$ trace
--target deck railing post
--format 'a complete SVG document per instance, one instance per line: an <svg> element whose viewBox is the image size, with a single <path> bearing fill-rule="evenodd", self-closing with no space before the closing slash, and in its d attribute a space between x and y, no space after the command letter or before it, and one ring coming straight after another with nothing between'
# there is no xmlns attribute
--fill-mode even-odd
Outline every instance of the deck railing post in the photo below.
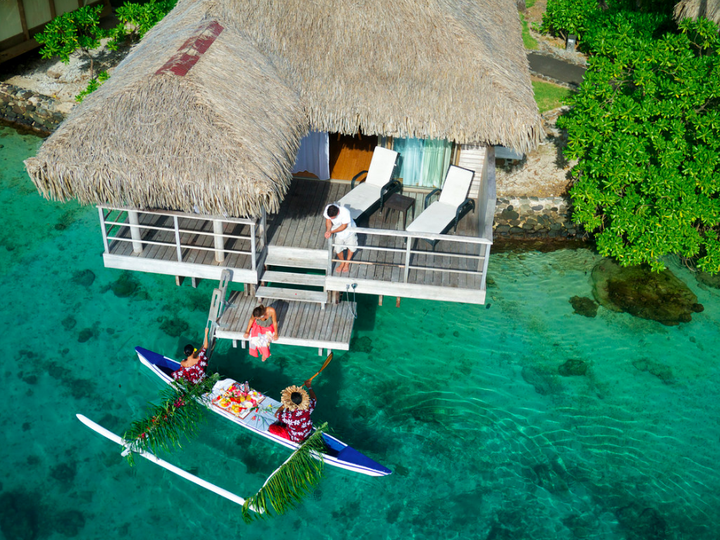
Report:
<svg viewBox="0 0 720 540"><path fill-rule="evenodd" d="M143 249L142 244L141 232L139 226L138 212L133 210L128 210L127 212L130 225L131 236L132 240L133 252L137 254L142 253Z"/></svg>
<svg viewBox="0 0 720 540"><path fill-rule="evenodd" d="M409 278L409 270L411 255L411 247L413 242L413 238L409 235L406 238L406 250L405 259L404 278L404 282L407 283Z"/></svg>
<svg viewBox="0 0 720 540"><path fill-rule="evenodd" d="M180 241L179 224L177 216L173 216L175 234L175 238L177 255L178 262L182 262L182 253Z"/></svg>
<svg viewBox="0 0 720 540"><path fill-rule="evenodd" d="M486 279L489 261L490 244L481 244L482 248L480 253L483 253L483 265L481 279L481 290L486 290Z"/></svg>
<svg viewBox="0 0 720 540"><path fill-rule="evenodd" d="M105 216L102 207L98 207L100 223L101 225L101 229L105 253L109 253L109 245L106 227L105 220Z"/></svg>
<svg viewBox="0 0 720 540"><path fill-rule="evenodd" d="M267 221L266 212L263 207L261 218L261 237L262 243L261 248L264 249L267 244Z"/></svg>
<svg viewBox="0 0 720 540"><path fill-rule="evenodd" d="M257 271L257 261L256 236L257 232L256 231L257 221L252 221L250 225L251 253L252 253L251 257L252 271L255 272Z"/></svg>
<svg viewBox="0 0 720 540"><path fill-rule="evenodd" d="M327 240L328 257L328 261L326 273L327 277L332 275L332 248L333 250L332 241L332 236L330 236Z"/></svg>
<svg viewBox="0 0 720 540"><path fill-rule="evenodd" d="M224 222L220 220L213 220L214 245L215 249L215 261L219 262L223 262L225 260L224 249L224 239L223 234L224 226Z"/></svg>

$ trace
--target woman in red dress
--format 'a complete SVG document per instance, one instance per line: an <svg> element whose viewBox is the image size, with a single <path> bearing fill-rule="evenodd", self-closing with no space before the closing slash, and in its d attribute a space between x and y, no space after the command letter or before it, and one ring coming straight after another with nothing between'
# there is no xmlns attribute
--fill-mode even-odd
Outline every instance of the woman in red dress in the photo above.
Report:
<svg viewBox="0 0 720 540"><path fill-rule="evenodd" d="M181 368L172 373L173 379L177 380L183 378L192 384L196 384L205 379L206 375L205 370L208 363L207 355L208 341L208 336L209 328L206 328L203 346L198 352L192 344L185 345L184 351L186 358L180 362Z"/></svg>

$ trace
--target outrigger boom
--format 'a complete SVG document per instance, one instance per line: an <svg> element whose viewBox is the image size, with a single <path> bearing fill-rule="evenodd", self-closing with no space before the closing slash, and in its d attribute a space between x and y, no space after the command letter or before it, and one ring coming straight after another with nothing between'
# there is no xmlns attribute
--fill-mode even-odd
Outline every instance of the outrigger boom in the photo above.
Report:
<svg viewBox="0 0 720 540"><path fill-rule="evenodd" d="M245 499L224 489L198 477L172 464L161 459L152 453L145 451L139 451L134 453L136 453L171 472L186 479L235 503L241 505L245 505ZM76 414L77 418L89 428L110 440L128 449L129 443L120 437L81 414ZM258 512L256 509L250 506L251 510Z"/></svg>

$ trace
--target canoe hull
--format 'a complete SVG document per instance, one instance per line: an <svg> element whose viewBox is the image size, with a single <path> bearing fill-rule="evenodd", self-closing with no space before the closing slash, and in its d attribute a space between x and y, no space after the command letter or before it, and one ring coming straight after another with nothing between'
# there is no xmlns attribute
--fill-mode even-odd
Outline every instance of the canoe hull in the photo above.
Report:
<svg viewBox="0 0 720 540"><path fill-rule="evenodd" d="M392 471L332 436L327 434L323 434L326 443L331 452L323 455L324 462L333 466L371 476L388 476ZM262 403L262 411L249 415L246 419L241 419L227 411L212 405L208 402L203 402L211 411L253 432L285 447L294 450L298 448L298 444L268 432L267 427L275 420L274 412L280 404L271 398L266 396ZM180 368L180 362L141 347L136 347L136 352L141 362L167 384L171 384L173 380L171 373Z"/></svg>

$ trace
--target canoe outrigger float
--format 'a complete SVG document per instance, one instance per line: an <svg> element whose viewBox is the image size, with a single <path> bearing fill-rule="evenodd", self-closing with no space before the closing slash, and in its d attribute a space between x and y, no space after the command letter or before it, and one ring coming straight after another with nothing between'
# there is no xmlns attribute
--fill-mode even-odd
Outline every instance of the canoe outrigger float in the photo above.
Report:
<svg viewBox="0 0 720 540"><path fill-rule="evenodd" d="M269 432L267 427L276 421L275 413L281 404L267 396L263 396L261 404L243 418L236 415L218 405L218 400L227 387L228 381L235 382L230 380L226 380L218 383L212 393L204 396L202 402L208 409L253 432L293 450L297 449L300 445ZM392 471L327 433L322 434L327 450L321 457L326 464L371 476L388 476ZM181 367L178 361L140 347L136 347L136 351L141 362L166 383L170 385L173 381L171 374Z"/></svg>

